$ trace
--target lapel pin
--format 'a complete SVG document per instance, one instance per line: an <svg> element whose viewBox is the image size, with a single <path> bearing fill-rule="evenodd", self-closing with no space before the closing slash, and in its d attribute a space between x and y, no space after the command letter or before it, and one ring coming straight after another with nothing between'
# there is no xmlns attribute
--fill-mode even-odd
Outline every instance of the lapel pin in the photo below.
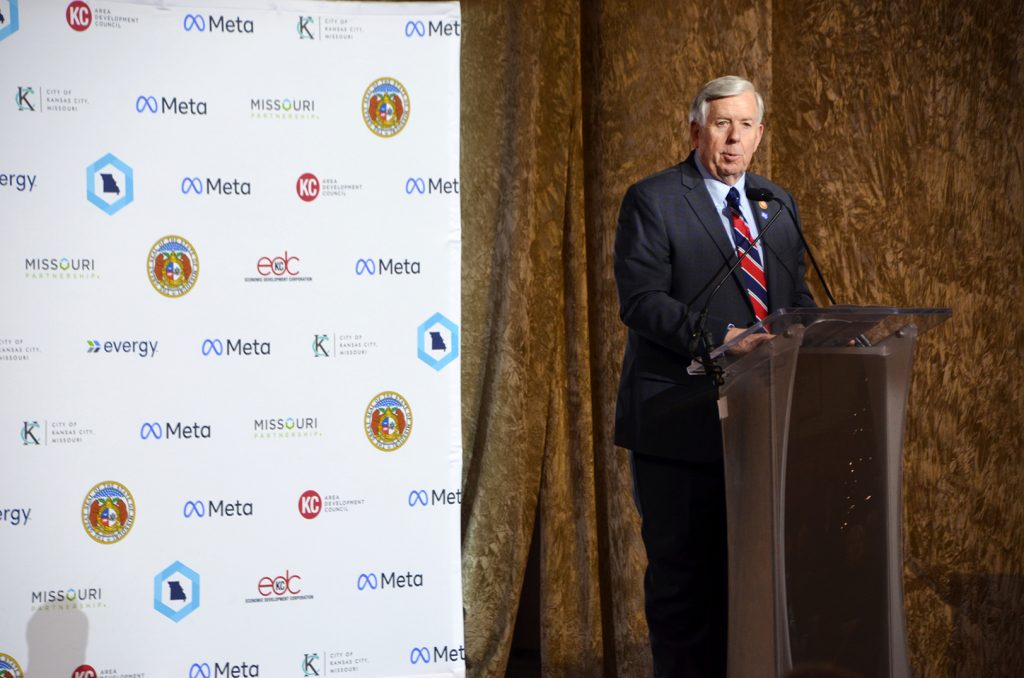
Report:
<svg viewBox="0 0 1024 678"><path fill-rule="evenodd" d="M767 202L762 200L758 202L758 206L763 210L767 210L768 206Z"/></svg>

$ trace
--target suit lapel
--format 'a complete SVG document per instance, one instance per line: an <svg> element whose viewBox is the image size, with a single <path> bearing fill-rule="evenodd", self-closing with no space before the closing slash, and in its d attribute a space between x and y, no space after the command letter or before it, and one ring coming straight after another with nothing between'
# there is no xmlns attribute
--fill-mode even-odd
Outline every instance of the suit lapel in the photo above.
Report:
<svg viewBox="0 0 1024 678"><path fill-rule="evenodd" d="M738 260L732 244L725 232L719 209L713 202L710 195L703 182L703 178L696 166L693 151L682 165L682 182L687 189L686 198L688 202L700 221L706 233L714 242L727 266L732 266ZM732 280L738 287L744 301L753 316L753 308L748 298L738 267L731 275Z"/></svg>

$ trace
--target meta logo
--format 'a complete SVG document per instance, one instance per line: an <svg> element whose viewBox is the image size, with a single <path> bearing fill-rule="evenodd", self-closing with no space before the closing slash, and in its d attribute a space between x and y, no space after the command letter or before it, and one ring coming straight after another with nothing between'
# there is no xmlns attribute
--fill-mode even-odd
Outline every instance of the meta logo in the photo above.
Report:
<svg viewBox="0 0 1024 678"><path fill-rule="evenodd" d="M459 179L429 178L425 180L421 177L409 177L405 183L405 192L407 195L420 194L440 194L451 195L460 193L459 183Z"/></svg>
<svg viewBox="0 0 1024 678"><path fill-rule="evenodd" d="M99 678L96 669L89 665L82 665L73 670L70 678Z"/></svg>
<svg viewBox="0 0 1024 678"><path fill-rule="evenodd" d="M320 182L316 175L309 173L304 173L298 179L296 185L296 191L300 199L306 202L311 202L319 196L320 192Z"/></svg>
<svg viewBox="0 0 1024 678"><path fill-rule="evenodd" d="M218 356L226 355L253 356L267 356L271 354L271 346L270 342L254 339L250 341L244 341L240 339L229 339L225 342L220 339L207 339L202 342L201 351L203 356L213 355Z"/></svg>
<svg viewBox="0 0 1024 678"><path fill-rule="evenodd" d="M411 261L407 259L400 261L395 261L392 257L387 260L366 258L364 259L357 259L355 263L355 272L357 276L368 275L419 275L421 272L421 263L418 261Z"/></svg>
<svg viewBox="0 0 1024 678"><path fill-rule="evenodd" d="M257 590L260 595L265 597L272 596L282 596L286 594L296 595L300 594L302 590L297 583L303 578L298 575L291 575L287 569L285 574L274 577L263 577L258 581Z"/></svg>
<svg viewBox="0 0 1024 678"><path fill-rule="evenodd" d="M298 267L299 257L295 256L290 256L286 249L283 256L276 256L272 258L264 256L259 259L257 263L257 272L262 276L274 276L279 277L287 275L292 276L296 276L300 274Z"/></svg>
<svg viewBox="0 0 1024 678"><path fill-rule="evenodd" d="M208 111L207 101L197 101L191 98L179 100L176 96L171 98L161 97L159 102L155 96L140 95L136 98L135 105L136 112L141 113L164 114L169 113L179 115L207 115Z"/></svg>
<svg viewBox="0 0 1024 678"><path fill-rule="evenodd" d="M86 171L88 200L109 215L114 214L133 201L134 195L133 171L131 167L112 154L108 153L88 167Z"/></svg>
<svg viewBox="0 0 1024 678"><path fill-rule="evenodd" d="M459 20L442 20L427 22L416 20L410 20L405 23L404 30L404 34L407 38L411 38L415 37L419 38L441 36L447 37L456 36L460 36L460 24Z"/></svg>
<svg viewBox="0 0 1024 678"><path fill-rule="evenodd" d="M185 502L182 513L184 518L204 518L249 516L253 516L253 502L244 502L237 500L232 503L221 500L204 502L199 500Z"/></svg>
<svg viewBox="0 0 1024 678"><path fill-rule="evenodd" d="M323 505L322 499L319 493L313 490L307 490L299 497L298 504L298 510L301 516L308 520L316 518L321 512Z"/></svg>
<svg viewBox="0 0 1024 678"><path fill-rule="evenodd" d="M154 576L154 609L172 621L178 623L197 609L200 604L200 588L201 582L199 574L179 561L176 561Z"/></svg>
<svg viewBox="0 0 1024 678"><path fill-rule="evenodd" d="M0 10L0 42L17 31L19 27L19 13L18 8L19 0L8 0L6 15Z"/></svg>
<svg viewBox="0 0 1024 678"><path fill-rule="evenodd" d="M438 647L434 645L432 654L430 648L424 647L414 647L410 652L410 663L412 664L438 662L452 662L465 661L465 652L463 646L449 648L448 646Z"/></svg>
<svg viewBox="0 0 1024 678"><path fill-rule="evenodd" d="M440 313L436 313L418 326L417 335L417 354L420 360L439 371L459 356L459 327Z"/></svg>
<svg viewBox="0 0 1024 678"><path fill-rule="evenodd" d="M375 573L366 573L358 575L356 584L359 591L367 589L375 590L388 588L397 589L420 587L424 585L423 575L409 572L402 574L394 572L381 572L379 576Z"/></svg>
<svg viewBox="0 0 1024 678"><path fill-rule="evenodd" d="M188 678L217 678L222 676L226 678L256 678L260 675L259 670L259 664L242 662L241 664L235 664L230 662L214 663L212 666L208 663L205 662L201 663L194 663L190 666Z"/></svg>
<svg viewBox="0 0 1024 678"><path fill-rule="evenodd" d="M253 20L236 17L232 19L224 16L209 15L205 17L199 14L186 14L183 20L183 27L186 32L206 32L237 33L254 34L254 24Z"/></svg>
<svg viewBox="0 0 1024 678"><path fill-rule="evenodd" d="M87 30L91 26L92 20L92 12L90 6L85 2L81 0L75 0L66 7L66 20L69 26L75 31L80 32Z"/></svg>
<svg viewBox="0 0 1024 678"><path fill-rule="evenodd" d="M87 341L87 353L95 354L100 353L129 354L136 355L141 358L154 357L158 347L158 341L152 340L104 340L92 339Z"/></svg>
<svg viewBox="0 0 1024 678"><path fill-rule="evenodd" d="M15 526L27 525L30 519L31 508L0 508L0 525L6 524L11 526Z"/></svg>
<svg viewBox="0 0 1024 678"><path fill-rule="evenodd" d="M461 489L455 490L433 489L429 491L422 489L414 489L409 492L407 502L409 507L443 505L461 505Z"/></svg>
<svg viewBox="0 0 1024 678"><path fill-rule="evenodd" d="M37 179L37 175L33 175L16 173L0 173L0 187L10 186L14 188L19 192L32 192Z"/></svg>
<svg viewBox="0 0 1024 678"><path fill-rule="evenodd" d="M185 176L182 180L180 186L181 193L185 195L194 194L194 195L213 194L229 196L251 195L251 182L228 178L211 178L189 177Z"/></svg>
<svg viewBox="0 0 1024 678"><path fill-rule="evenodd" d="M145 422L141 425L139 436L143 440L177 439L181 440L194 439L211 439L211 426L194 423L189 425L178 422L174 423L168 422L164 424L157 422Z"/></svg>

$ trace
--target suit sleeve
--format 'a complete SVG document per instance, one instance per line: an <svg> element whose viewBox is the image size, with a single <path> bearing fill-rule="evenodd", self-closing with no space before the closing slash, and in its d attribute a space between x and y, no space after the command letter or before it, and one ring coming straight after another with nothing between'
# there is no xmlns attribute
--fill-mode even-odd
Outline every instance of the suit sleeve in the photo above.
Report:
<svg viewBox="0 0 1024 678"><path fill-rule="evenodd" d="M695 310L670 295L673 273L672 255L665 222L656 202L641 188L634 184L627 192L621 207L616 233L614 252L614 271L619 299L619 316L626 326L645 338L684 356L690 356L689 343L699 315L699 309Z"/></svg>

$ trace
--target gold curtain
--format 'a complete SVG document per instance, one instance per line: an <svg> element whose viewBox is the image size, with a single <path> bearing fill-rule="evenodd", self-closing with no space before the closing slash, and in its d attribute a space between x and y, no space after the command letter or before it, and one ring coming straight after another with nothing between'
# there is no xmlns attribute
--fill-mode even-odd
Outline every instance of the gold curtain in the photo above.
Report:
<svg viewBox="0 0 1024 678"><path fill-rule="evenodd" d="M1024 107L1024 9L1016 0L846 3L805 0L620 0L462 0L463 419L464 425L463 566L468 666L471 677L504 676L532 537L539 545L541 658L544 676L644 676L650 672L640 584L645 563L625 454L611 444L614 401L623 341L610 262L618 204L628 184L688 154L687 107L699 84L722 73L746 75L766 94L768 130L754 169L788 187L799 200L807 234L841 303L953 306L955 318L919 343L908 421L904 484L906 595L912 664L921 676L1024 676L1024 464L1024 398L1021 394L1023 333L1016 308L1024 292Z"/></svg>

